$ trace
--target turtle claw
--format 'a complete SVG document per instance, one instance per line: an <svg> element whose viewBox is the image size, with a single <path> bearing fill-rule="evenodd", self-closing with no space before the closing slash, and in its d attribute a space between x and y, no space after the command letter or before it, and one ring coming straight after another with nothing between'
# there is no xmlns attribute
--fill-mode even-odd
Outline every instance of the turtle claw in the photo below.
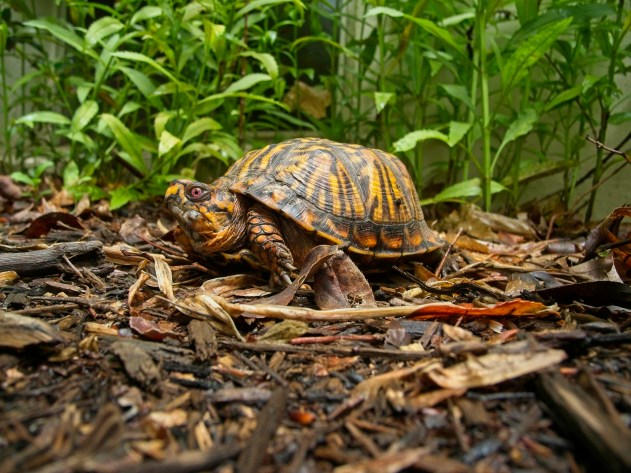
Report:
<svg viewBox="0 0 631 473"><path fill-rule="evenodd" d="M292 284L292 280L291 279L287 273L283 272L280 276L281 281L283 282L285 286L288 286Z"/></svg>
<svg viewBox="0 0 631 473"><path fill-rule="evenodd" d="M291 272L298 271L298 268L297 268L292 264L288 262L285 262L282 264L283 268L284 268Z"/></svg>

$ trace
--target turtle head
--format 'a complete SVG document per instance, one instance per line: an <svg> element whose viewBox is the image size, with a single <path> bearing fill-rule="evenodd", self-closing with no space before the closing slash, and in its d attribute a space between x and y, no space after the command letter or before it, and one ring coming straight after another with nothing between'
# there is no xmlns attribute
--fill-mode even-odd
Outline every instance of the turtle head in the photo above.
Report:
<svg viewBox="0 0 631 473"><path fill-rule="evenodd" d="M204 256L221 251L229 251L238 247L245 236L245 208L241 197L230 191L221 178L209 185L199 182L187 180L173 180L165 193L165 204L170 212L179 223L179 233L178 242L182 242L181 237L187 240L183 246L187 249Z"/></svg>

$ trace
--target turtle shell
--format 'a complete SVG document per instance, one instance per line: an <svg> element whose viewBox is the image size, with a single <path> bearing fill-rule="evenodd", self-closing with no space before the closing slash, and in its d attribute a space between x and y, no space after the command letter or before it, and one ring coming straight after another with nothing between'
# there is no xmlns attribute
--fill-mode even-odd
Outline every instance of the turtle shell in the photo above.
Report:
<svg viewBox="0 0 631 473"><path fill-rule="evenodd" d="M343 144L319 138L301 138L287 141L250 152L232 166L225 175L230 190L256 200L294 222L305 231L314 233L326 241L347 246L348 251L377 258L397 258L423 254L443 245L426 224L412 179L401 161L389 153L352 144Z"/></svg>

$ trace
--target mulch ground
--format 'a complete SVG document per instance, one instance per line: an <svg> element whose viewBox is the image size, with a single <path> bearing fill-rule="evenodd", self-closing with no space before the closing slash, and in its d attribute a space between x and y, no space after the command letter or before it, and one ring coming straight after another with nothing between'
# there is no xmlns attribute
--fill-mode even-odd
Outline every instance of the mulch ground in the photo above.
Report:
<svg viewBox="0 0 631 473"><path fill-rule="evenodd" d="M104 204L84 202L74 208L61 194L43 203L4 199L0 218L0 472L375 472L631 471L631 324L630 253L623 218L629 216L629 208L618 209L589 235L576 231L572 239L555 236L569 233L545 220L511 219L465 207L431 224L451 246L445 259L429 266L418 263L401 265L408 275L391 270L366 273L376 304L367 308L364 298L347 290L348 308L315 309L315 293L309 280L293 289L290 306L273 304L265 273L228 263L189 260L169 238L173 223L159 206L143 204L112 215ZM436 279L436 263L442 266Z"/></svg>

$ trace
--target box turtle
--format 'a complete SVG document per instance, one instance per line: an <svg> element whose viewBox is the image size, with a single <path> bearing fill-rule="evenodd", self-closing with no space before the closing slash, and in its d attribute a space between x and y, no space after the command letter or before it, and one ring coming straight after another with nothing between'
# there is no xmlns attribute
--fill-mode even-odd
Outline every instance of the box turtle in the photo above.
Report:
<svg viewBox="0 0 631 473"><path fill-rule="evenodd" d="M271 281L276 284L290 284L291 274L302 262L310 249L322 242L341 245L359 264L367 264L377 260L393 261L417 256L438 249L442 244L426 224L413 182L403 163L390 153L353 144L343 144L319 138L298 138L250 152L231 166L224 176L209 184L186 180L174 180L166 191L165 203L179 224L175 238L186 252L207 257L217 253L239 254L249 261L261 264L271 272Z"/></svg>

